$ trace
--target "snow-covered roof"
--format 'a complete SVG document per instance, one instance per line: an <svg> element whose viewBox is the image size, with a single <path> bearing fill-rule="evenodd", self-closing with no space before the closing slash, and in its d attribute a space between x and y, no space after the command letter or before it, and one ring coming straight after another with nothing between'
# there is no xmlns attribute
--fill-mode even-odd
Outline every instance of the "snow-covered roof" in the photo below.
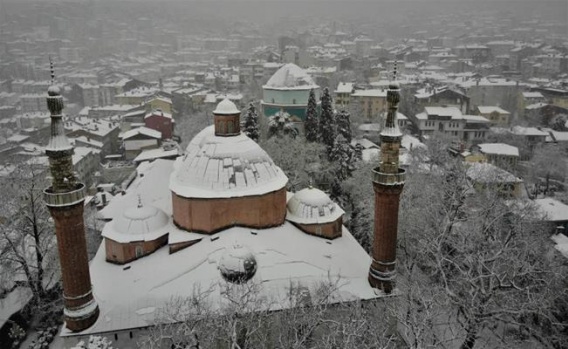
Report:
<svg viewBox="0 0 568 349"><path fill-rule="evenodd" d="M219 102L218 104L213 112L215 114L222 115L226 115L239 114L240 112L234 103L227 98L226 98Z"/></svg>
<svg viewBox="0 0 568 349"><path fill-rule="evenodd" d="M541 136L543 137L548 136L548 133L540 130L534 127L515 126L511 129L511 133L518 135L527 136Z"/></svg>
<svg viewBox="0 0 568 349"><path fill-rule="evenodd" d="M354 87L352 86L354 85L353 83L349 83L339 82L339 83L335 92L336 93L350 93L352 92Z"/></svg>
<svg viewBox="0 0 568 349"><path fill-rule="evenodd" d="M566 258L568 258L568 237L565 235L561 233L552 236L551 239L556 243L555 248Z"/></svg>
<svg viewBox="0 0 568 349"><path fill-rule="evenodd" d="M500 114L510 114L509 112L497 106L477 106L478 109L481 114L490 114L494 112L496 112Z"/></svg>
<svg viewBox="0 0 568 349"><path fill-rule="evenodd" d="M144 116L145 119L150 117L153 116L161 116L167 118L172 119L172 114L165 112L160 109L156 109L148 113Z"/></svg>
<svg viewBox="0 0 568 349"><path fill-rule="evenodd" d="M126 140L140 134L143 135L153 138L160 139L161 137L161 132L156 130L151 129L146 127L139 127L125 132L122 136L122 140Z"/></svg>
<svg viewBox="0 0 568 349"><path fill-rule="evenodd" d="M174 149L166 150L162 147L159 148L143 150L132 162L138 163L143 161L147 161L154 160L160 158L167 158L174 157L179 155L180 151L178 147L172 148Z"/></svg>
<svg viewBox="0 0 568 349"><path fill-rule="evenodd" d="M174 170L170 179L170 189L178 195L189 198L221 198L260 195L279 190L285 186L288 179L281 169L275 165L267 153L255 142L243 134L230 137L219 137L214 135L214 128L212 124L195 136L186 149L186 155L177 159Z"/></svg>
<svg viewBox="0 0 568 349"><path fill-rule="evenodd" d="M568 205L565 204L555 199L551 198L545 198L541 199L535 199L534 202L537 206L540 212L545 216L545 220L556 222L564 221L568 221Z"/></svg>
<svg viewBox="0 0 568 349"><path fill-rule="evenodd" d="M544 96L539 92L522 92L522 96L525 98L544 98Z"/></svg>
<svg viewBox="0 0 568 349"><path fill-rule="evenodd" d="M315 89L319 88L310 75L303 69L292 63L287 63L278 70L272 76L263 87L267 89L283 89L287 90L294 89L304 90L309 89Z"/></svg>
<svg viewBox="0 0 568 349"><path fill-rule="evenodd" d="M62 336L82 335L148 326L152 324L159 309L163 309L174 297L188 298L200 291L215 311L222 303L225 282L218 269L219 260L226 250L236 243L248 247L255 256L258 268L251 282L259 285L259 296L268 298L271 310L285 309L291 306L288 301L290 285L300 283L312 292L317 286L337 279L339 288L333 292L330 302L360 299L371 299L383 295L370 287L367 280L370 257L344 227L341 236L331 241L304 233L289 222L277 227L253 231L249 228L235 227L224 230L212 236L179 230L170 217L167 226L170 241L200 241L194 245L170 255L168 248L162 248L125 266L106 262L105 248L103 243L90 264L90 271L94 296L100 308L101 315L93 326L80 333L74 334L64 328ZM137 168L144 177L137 177L125 194L117 196L100 212L107 216L118 215L126 209L137 205L138 195L142 197L146 206L150 204L163 210L169 218L172 213L171 196L167 181L162 180L172 169L173 161L157 160Z"/></svg>
<svg viewBox="0 0 568 349"><path fill-rule="evenodd" d="M287 204L287 214L286 219L292 222L303 224L317 224L333 222L342 216L344 212L338 205L331 200L327 194L320 190L315 188L309 187L296 192L290 199Z"/></svg>
<svg viewBox="0 0 568 349"><path fill-rule="evenodd" d="M474 181L480 183L513 183L522 182L522 180L507 171L500 168L489 163L471 163L467 170L467 176Z"/></svg>
<svg viewBox="0 0 568 349"><path fill-rule="evenodd" d="M144 205L140 204L134 207L130 207L117 217L110 223L105 225L102 232L103 237L111 239L120 243L125 243L139 241L152 241L168 233L167 225L169 220L168 216L161 210L151 205Z"/></svg>
<svg viewBox="0 0 568 349"><path fill-rule="evenodd" d="M462 113L458 108L454 107L443 107L429 106L424 108L427 115L449 116L453 119L457 119L462 117Z"/></svg>
<svg viewBox="0 0 568 349"><path fill-rule="evenodd" d="M514 156L519 157L519 152L518 148L504 143L484 143L482 144L478 144L478 146L483 153L488 154L504 155L509 156Z"/></svg>
<svg viewBox="0 0 568 349"><path fill-rule="evenodd" d="M526 106L525 109L529 110L538 109L548 105L548 103L539 102L537 103L531 104Z"/></svg>
<svg viewBox="0 0 568 349"><path fill-rule="evenodd" d="M352 96L357 97L382 97L386 98L387 94L387 90L385 89L369 89L367 90L356 90L353 94L352 92Z"/></svg>

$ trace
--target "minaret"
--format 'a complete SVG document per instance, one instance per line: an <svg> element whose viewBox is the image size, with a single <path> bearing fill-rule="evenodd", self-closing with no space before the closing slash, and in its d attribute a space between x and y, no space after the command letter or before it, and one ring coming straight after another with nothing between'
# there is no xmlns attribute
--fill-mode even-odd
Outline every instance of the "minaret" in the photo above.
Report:
<svg viewBox="0 0 568 349"><path fill-rule="evenodd" d="M47 105L50 112L51 124L51 134L49 142L46 148L46 154L49 158L50 168L52 179L52 185L44 190L44 197L55 224L63 287L64 309L64 316L67 328L73 331L81 331L93 325L99 314L99 309L93 297L90 277L83 216L84 196L85 185L75 177L72 160L73 148L70 144L65 134L62 118L63 100L58 87L54 85L54 77L53 65L50 60L52 84L48 89Z"/></svg>
<svg viewBox="0 0 568 349"><path fill-rule="evenodd" d="M399 168L399 152L402 135L397 122L397 111L400 98L399 87L396 81L397 69L395 61L393 80L387 92L388 112L384 127L380 135L381 143L381 160L379 166L372 171L375 196L374 237L372 249L372 261L368 279L372 287L377 288L388 294L393 290L396 273L396 252L400 195L403 189L405 178L405 170Z"/></svg>

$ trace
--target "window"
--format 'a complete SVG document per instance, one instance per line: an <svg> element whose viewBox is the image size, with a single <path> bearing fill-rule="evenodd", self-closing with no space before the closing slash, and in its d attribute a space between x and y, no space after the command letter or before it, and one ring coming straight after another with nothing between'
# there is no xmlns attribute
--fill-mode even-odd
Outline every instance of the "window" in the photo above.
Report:
<svg viewBox="0 0 568 349"><path fill-rule="evenodd" d="M115 342L116 341L118 340L118 336L116 332L114 335Z"/></svg>
<svg viewBox="0 0 568 349"><path fill-rule="evenodd" d="M230 134L234 132L233 129L234 127L233 122L228 122L228 133Z"/></svg>
<svg viewBox="0 0 568 349"><path fill-rule="evenodd" d="M317 228L316 226L316 233L317 235L321 235L322 233L322 229L319 225Z"/></svg>
<svg viewBox="0 0 568 349"><path fill-rule="evenodd" d="M292 103L295 104L296 104L296 99L293 99Z"/></svg>
<svg viewBox="0 0 568 349"><path fill-rule="evenodd" d="M137 247L136 245L135 252L136 258L138 258L142 256L143 254L143 250L142 246L138 245Z"/></svg>

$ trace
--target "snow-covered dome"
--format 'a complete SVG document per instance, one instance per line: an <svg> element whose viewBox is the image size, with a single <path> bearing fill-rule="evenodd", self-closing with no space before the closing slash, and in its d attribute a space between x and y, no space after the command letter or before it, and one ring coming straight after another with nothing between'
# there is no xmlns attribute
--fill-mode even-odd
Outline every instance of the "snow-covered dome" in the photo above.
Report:
<svg viewBox="0 0 568 349"><path fill-rule="evenodd" d="M165 234L169 219L167 215L161 210L151 205L144 205L140 204L136 207L133 207L126 210L109 224L106 224L102 233L103 236L122 243L134 241L151 241Z"/></svg>
<svg viewBox="0 0 568 349"><path fill-rule="evenodd" d="M230 282L237 283L244 283L249 280L255 275L257 268L257 261L250 249L244 246L235 245L234 246L227 248L221 257L218 263L218 267L224 279Z"/></svg>
<svg viewBox="0 0 568 349"><path fill-rule="evenodd" d="M240 112L234 103L227 98L226 98L219 102L216 108L213 112L214 114L225 115L239 114Z"/></svg>
<svg viewBox="0 0 568 349"><path fill-rule="evenodd" d="M51 96L57 96L61 94L60 88L56 85L50 85L48 88L48 95Z"/></svg>
<svg viewBox="0 0 568 349"><path fill-rule="evenodd" d="M245 135L241 134L231 137L220 137L214 135L214 126L209 126L196 135L186 149L186 155L177 159L174 165L174 170L170 178L170 189L177 195L187 198L225 198L260 195L276 191L285 187L288 179L281 169L276 165L265 151L255 142Z"/></svg>
<svg viewBox="0 0 568 349"><path fill-rule="evenodd" d="M327 194L320 190L315 188L309 187L299 191L292 196L288 202L287 206L288 210L286 219L292 222L303 224L308 224L329 223L334 221L341 217L345 212L335 203L331 200Z"/></svg>
<svg viewBox="0 0 568 349"><path fill-rule="evenodd" d="M288 63L275 72L263 88L274 89L298 89L303 90L319 88L311 77L306 71L294 64Z"/></svg>

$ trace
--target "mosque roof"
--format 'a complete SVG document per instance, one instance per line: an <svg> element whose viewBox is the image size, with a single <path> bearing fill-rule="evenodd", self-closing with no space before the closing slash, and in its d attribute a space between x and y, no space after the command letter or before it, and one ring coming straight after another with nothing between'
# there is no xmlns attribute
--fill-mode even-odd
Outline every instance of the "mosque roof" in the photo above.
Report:
<svg viewBox="0 0 568 349"><path fill-rule="evenodd" d="M327 194L320 190L312 187L308 187L299 191L292 196L288 202L287 207L287 220L301 224L313 224L333 222L342 216L344 212L340 207L331 200Z"/></svg>
<svg viewBox="0 0 568 349"><path fill-rule="evenodd" d="M143 205L140 202L137 206L129 208L113 220L110 224L106 224L102 232L102 236L121 243L125 243L137 241L149 241L154 240L167 233L166 226L169 220L168 216L161 210L151 205Z"/></svg>
<svg viewBox="0 0 568 349"><path fill-rule="evenodd" d="M260 195L279 190L285 186L288 179L281 169L275 165L271 158L258 144L242 133L236 136L228 137L215 136L213 125L206 128L193 138L186 150L186 155L177 159L170 180L170 189L179 196L190 198L222 198Z"/></svg>
<svg viewBox="0 0 568 349"><path fill-rule="evenodd" d="M263 88L268 89L291 90L306 90L319 88L319 87L305 70L292 63L288 63L275 72L263 87Z"/></svg>

